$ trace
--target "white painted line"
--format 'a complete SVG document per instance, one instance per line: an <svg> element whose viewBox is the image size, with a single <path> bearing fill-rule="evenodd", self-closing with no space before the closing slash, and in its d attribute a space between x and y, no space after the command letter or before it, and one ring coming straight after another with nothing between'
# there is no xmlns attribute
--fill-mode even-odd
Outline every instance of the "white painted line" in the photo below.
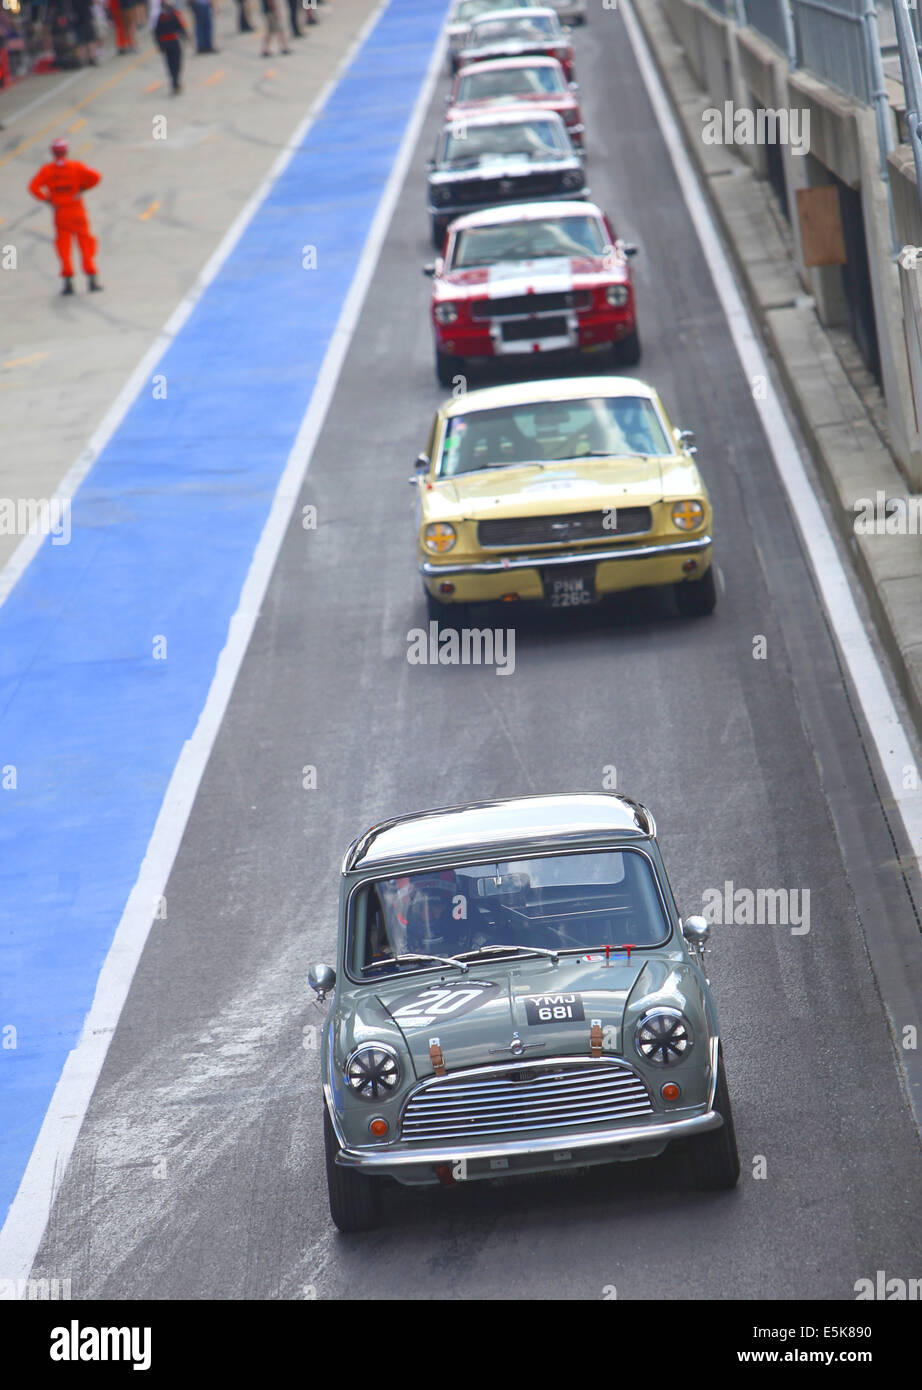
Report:
<svg viewBox="0 0 922 1390"><path fill-rule="evenodd" d="M17 122L32 110L50 100L75 82L84 75L84 71L78 71L35 98L24 106L8 114L0 108L0 123L7 128Z"/></svg>
<svg viewBox="0 0 922 1390"><path fill-rule="evenodd" d="M149 382L155 368L191 314L200 298L219 272L276 180L285 168L321 112L340 77L390 2L382 0L360 31L305 117L289 139L265 177L225 234L193 285L177 306L111 405L83 451L61 480L54 494L56 500L72 499L88 472L119 426L136 398ZM5 601L47 538L45 534L38 531L23 538L0 572L0 606Z"/></svg>
<svg viewBox="0 0 922 1390"><path fill-rule="evenodd" d="M65 1064L18 1191L0 1235L0 1282L28 1279L45 1227L152 925L152 904L164 893L202 777L216 739L260 611L291 516L336 387L434 89L446 44L443 36L436 47L368 235L366 243L320 371L313 395L282 475L269 516L257 546L202 713L176 764L142 865L100 973L94 1000L76 1045ZM339 68L343 68L390 1L385 0L369 21ZM300 128L273 174L280 172L309 127L312 115ZM228 249L243 228L236 224L226 239ZM259 200L251 200L250 216ZM218 267L209 263L211 277Z"/></svg>
<svg viewBox="0 0 922 1390"><path fill-rule="evenodd" d="M621 8L632 47L689 212L688 228L696 231L745 374L751 382L759 375L768 383L766 397L754 399L771 450L843 660L851 678L916 861L922 869L922 789L910 790L903 786L905 771L916 762L857 607L834 541L812 487L774 385L758 338L754 331L710 211L630 1L622 0Z"/></svg>

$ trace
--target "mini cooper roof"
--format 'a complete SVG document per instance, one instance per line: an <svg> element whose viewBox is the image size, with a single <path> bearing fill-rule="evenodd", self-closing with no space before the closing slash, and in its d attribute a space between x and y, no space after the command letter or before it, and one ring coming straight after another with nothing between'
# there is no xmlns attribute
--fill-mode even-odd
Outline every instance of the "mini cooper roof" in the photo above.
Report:
<svg viewBox="0 0 922 1390"><path fill-rule="evenodd" d="M492 59L466 64L459 68L457 76L461 77L482 72L493 72L498 70L519 69L537 67L554 67L562 69L562 65L558 59L549 55L520 55ZM510 100L521 94L510 94ZM547 93L551 96L561 94Z"/></svg>
<svg viewBox="0 0 922 1390"><path fill-rule="evenodd" d="M505 846L527 847L568 840L648 839L656 834L652 814L642 805L614 793L538 795L519 798L477 802L399 817L370 828L352 844L343 861L343 873L416 857L430 857L462 850L485 854Z"/></svg>
<svg viewBox="0 0 922 1390"><path fill-rule="evenodd" d="M522 17L522 7L515 7L506 9L486 11L470 20L469 28L473 30L480 24L499 20L503 21ZM545 6L529 6L527 19L533 19L537 17L549 16L559 20L559 16L556 10Z"/></svg>
<svg viewBox="0 0 922 1390"><path fill-rule="evenodd" d="M555 111L539 105L537 109L524 105L508 108L501 106L486 111L464 116L462 121L455 120L445 121L442 128L442 135L446 130L453 131L460 123L467 129L505 124L523 124L538 120L549 120L559 123L566 131L566 126L561 116Z"/></svg>
<svg viewBox="0 0 922 1390"><path fill-rule="evenodd" d="M551 217L603 215L597 204L583 200L561 200L505 205L466 214L454 219L451 225L455 232L472 228L546 219Z"/></svg>
<svg viewBox="0 0 922 1390"><path fill-rule="evenodd" d="M638 396L653 400L655 395L652 388L640 380L626 377L598 376L521 382L469 391L444 403L440 410L446 418L479 410L539 402L586 399L599 397Z"/></svg>

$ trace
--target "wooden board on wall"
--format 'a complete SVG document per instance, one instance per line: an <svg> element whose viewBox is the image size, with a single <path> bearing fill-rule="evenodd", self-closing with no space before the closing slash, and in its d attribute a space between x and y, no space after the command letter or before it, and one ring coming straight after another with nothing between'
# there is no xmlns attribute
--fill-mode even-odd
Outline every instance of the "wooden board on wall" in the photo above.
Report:
<svg viewBox="0 0 922 1390"><path fill-rule="evenodd" d="M807 267L816 267L841 265L847 262L838 192L834 184L797 190L797 202L804 262Z"/></svg>

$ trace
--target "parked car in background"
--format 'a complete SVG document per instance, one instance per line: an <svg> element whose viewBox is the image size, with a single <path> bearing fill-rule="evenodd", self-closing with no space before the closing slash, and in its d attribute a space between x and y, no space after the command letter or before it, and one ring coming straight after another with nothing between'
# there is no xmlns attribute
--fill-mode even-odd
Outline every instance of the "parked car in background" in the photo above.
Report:
<svg viewBox="0 0 922 1390"><path fill-rule="evenodd" d="M555 111L561 118L574 145L581 149L584 143L584 125L576 85L567 82L561 65L556 59L545 57L523 57L482 62L458 70L448 100L446 122L454 124L472 115L484 113L499 106L520 105L545 108Z"/></svg>
<svg viewBox="0 0 922 1390"><path fill-rule="evenodd" d="M473 21L467 33L460 42L457 54L457 67L495 58L537 55L553 57L560 61L568 81L573 80L574 55L570 41L554 11L545 7L522 11L513 9L489 13Z"/></svg>
<svg viewBox="0 0 922 1390"><path fill-rule="evenodd" d="M428 175L428 204L433 244L441 250L447 226L454 218L469 211L516 202L588 197L582 158L573 146L561 117L551 111L513 108L499 110L445 125L440 135Z"/></svg>
<svg viewBox="0 0 922 1390"><path fill-rule="evenodd" d="M452 73L456 70L458 53L471 24L477 17L492 11L505 11L517 8L545 8L544 0L457 0L451 11L447 23L449 66Z"/></svg>
<svg viewBox="0 0 922 1390"><path fill-rule="evenodd" d="M588 15L588 0L540 0L546 7L554 9L562 24L571 24L582 25L586 23Z"/></svg>

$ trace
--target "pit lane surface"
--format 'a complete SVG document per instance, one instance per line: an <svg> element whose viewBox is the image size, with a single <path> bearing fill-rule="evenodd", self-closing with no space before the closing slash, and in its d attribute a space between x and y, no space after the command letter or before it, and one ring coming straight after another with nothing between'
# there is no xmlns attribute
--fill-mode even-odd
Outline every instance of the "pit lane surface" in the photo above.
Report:
<svg viewBox="0 0 922 1390"><path fill-rule="evenodd" d="M407 664L407 630L425 622L412 550L410 472L440 393L433 379L422 262L429 258L423 182L445 83L440 84L300 502L317 506L317 531L292 526L167 889L167 918L155 924L49 1224L34 1276L71 1278L74 1297L591 1297L852 1297L857 1278L917 1273L922 1168L861 932L876 927L869 911L911 917L838 666L743 379L617 13L605 12L575 37L594 195L642 252L636 263L644 358L638 373L659 387L676 422L695 429L717 517L718 559L725 586L714 618L684 625L660 596L640 596L579 619L519 618L515 673ZM591 1176L420 1193L394 1189L385 1228L369 1237L337 1237L327 1215L308 963L334 955L338 865L347 842L373 819L472 797L599 788L612 766L620 789L652 806L677 898L686 913L701 908L702 893L731 879L737 887L811 890L810 933L738 924L715 928L710 971L721 1017L744 1174L736 1194L702 1197L660 1162L597 1170ZM753 659L755 637L766 638L766 659ZM306 766L316 767L317 788L303 788ZM761 1154L766 1176L750 1176Z"/></svg>

